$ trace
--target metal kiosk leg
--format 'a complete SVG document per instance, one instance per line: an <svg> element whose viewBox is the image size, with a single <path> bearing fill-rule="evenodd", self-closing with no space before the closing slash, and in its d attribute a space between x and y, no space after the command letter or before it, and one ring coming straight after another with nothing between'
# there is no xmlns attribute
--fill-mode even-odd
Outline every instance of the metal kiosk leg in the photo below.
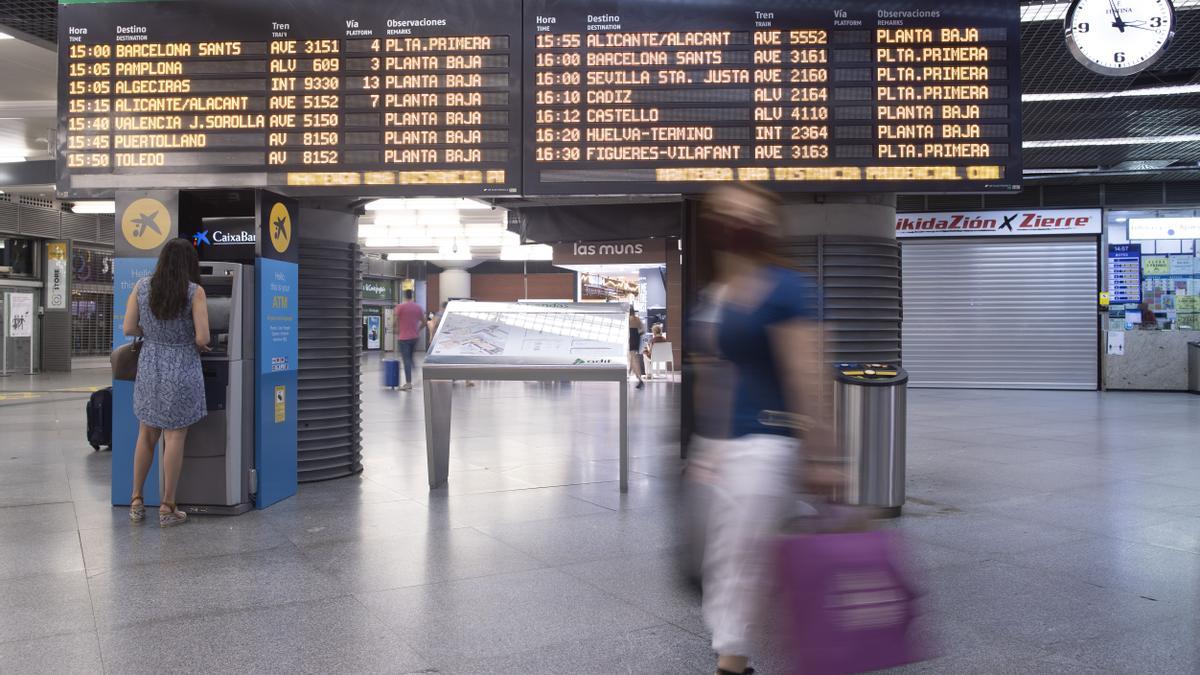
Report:
<svg viewBox="0 0 1200 675"><path fill-rule="evenodd" d="M619 388L619 462L619 488L621 493L628 493L628 439L627 422L628 384L624 380L618 384Z"/></svg>
<svg viewBox="0 0 1200 675"><path fill-rule="evenodd" d="M448 478L448 469L453 382L448 380L431 380L425 379L423 389L425 410L426 442L429 484L432 490L446 485Z"/></svg>

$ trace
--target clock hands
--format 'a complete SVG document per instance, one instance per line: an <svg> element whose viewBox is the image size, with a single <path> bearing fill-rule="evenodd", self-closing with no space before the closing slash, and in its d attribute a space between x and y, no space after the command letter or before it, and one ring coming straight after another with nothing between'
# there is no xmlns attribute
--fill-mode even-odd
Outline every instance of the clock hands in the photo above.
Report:
<svg viewBox="0 0 1200 675"><path fill-rule="evenodd" d="M1112 26L1117 28L1121 33L1125 33L1126 24L1120 16L1120 12L1116 0L1109 0L1110 5L1114 20Z"/></svg>
<svg viewBox="0 0 1200 675"><path fill-rule="evenodd" d="M1134 28L1147 31L1156 32L1156 29L1150 27L1145 25L1145 21L1133 21L1125 22L1125 26L1130 28Z"/></svg>

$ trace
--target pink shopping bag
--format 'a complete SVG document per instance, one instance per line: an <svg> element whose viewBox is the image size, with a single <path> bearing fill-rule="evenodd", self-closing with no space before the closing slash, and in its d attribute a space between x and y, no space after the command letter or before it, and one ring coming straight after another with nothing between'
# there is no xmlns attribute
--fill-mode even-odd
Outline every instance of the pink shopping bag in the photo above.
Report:
<svg viewBox="0 0 1200 675"><path fill-rule="evenodd" d="M782 607L788 622L787 638L794 651L794 672L809 675L856 673L894 667L921 660L921 652L909 632L915 615L915 595L898 564L900 551L897 534L886 531L787 536L780 541L778 558Z"/></svg>

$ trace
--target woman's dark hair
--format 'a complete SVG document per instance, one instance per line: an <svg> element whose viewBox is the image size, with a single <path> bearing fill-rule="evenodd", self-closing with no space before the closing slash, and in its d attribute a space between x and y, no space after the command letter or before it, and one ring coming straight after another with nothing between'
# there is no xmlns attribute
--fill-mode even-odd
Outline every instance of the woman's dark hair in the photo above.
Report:
<svg viewBox="0 0 1200 675"><path fill-rule="evenodd" d="M150 281L149 296L149 306L152 313L159 320L170 320L180 318L188 306L188 296L189 282L200 284L200 272L198 255L191 243L184 239L173 239L166 244L160 253L155 271Z"/></svg>

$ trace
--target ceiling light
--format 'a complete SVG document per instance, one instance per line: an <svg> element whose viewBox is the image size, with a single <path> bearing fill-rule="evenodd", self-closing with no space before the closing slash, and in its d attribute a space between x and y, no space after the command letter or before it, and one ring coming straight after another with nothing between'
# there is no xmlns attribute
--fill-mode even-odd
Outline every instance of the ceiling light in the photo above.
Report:
<svg viewBox="0 0 1200 675"><path fill-rule="evenodd" d="M368 211L421 211L490 210L494 208L489 204L473 199L457 198L409 198L407 199L378 199L367 204L364 208Z"/></svg>
<svg viewBox="0 0 1200 675"><path fill-rule="evenodd" d="M417 254L413 253L389 253L386 257L388 261L412 261L417 260Z"/></svg>
<svg viewBox="0 0 1200 675"><path fill-rule="evenodd" d="M0 40L13 39L13 36L3 32L0 32Z"/></svg>
<svg viewBox="0 0 1200 675"><path fill-rule="evenodd" d="M27 160L23 155L17 154L0 154L0 163L10 163L23 162Z"/></svg>
<svg viewBox="0 0 1200 675"><path fill-rule="evenodd" d="M1177 143L1191 143L1200 142L1200 134L1188 134L1190 135L1133 137L1117 138L1077 139L1030 141L1023 142L1022 147L1026 149L1074 147L1107 146L1136 145L1147 145Z"/></svg>
<svg viewBox="0 0 1200 675"><path fill-rule="evenodd" d="M1081 92L1030 94L1022 94L1023 103L1104 99L1178 95L1196 94L1200 92L1200 85L1194 84L1172 86L1150 87L1109 92Z"/></svg>
<svg viewBox="0 0 1200 675"><path fill-rule="evenodd" d="M502 246L500 253L500 259L506 261L549 261L553 259L553 247L548 245L532 244L533 245Z"/></svg>
<svg viewBox="0 0 1200 675"><path fill-rule="evenodd" d="M73 204L71 208L72 212L76 214L115 214L115 201L80 201Z"/></svg>

